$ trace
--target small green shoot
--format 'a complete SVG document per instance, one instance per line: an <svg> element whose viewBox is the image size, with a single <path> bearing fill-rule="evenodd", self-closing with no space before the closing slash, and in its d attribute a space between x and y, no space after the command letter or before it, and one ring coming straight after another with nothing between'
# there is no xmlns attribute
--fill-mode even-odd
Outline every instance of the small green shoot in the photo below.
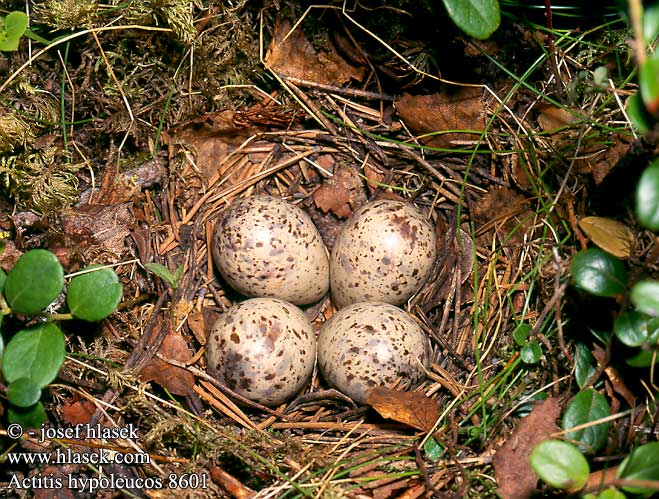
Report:
<svg viewBox="0 0 659 499"><path fill-rule="evenodd" d="M627 286L628 278L623 262L609 254L598 248L592 248L578 252L573 259L570 266L571 272L577 287L587 292L596 296L607 297L612 297L622 293Z"/></svg>
<svg viewBox="0 0 659 499"><path fill-rule="evenodd" d="M596 371L595 359L588 348L584 343L578 342L575 347L576 348L575 363L575 379L579 387L582 388L585 386L589 379Z"/></svg>
<svg viewBox="0 0 659 499"><path fill-rule="evenodd" d="M577 490L583 487L586 483L590 470L588 462L576 446L569 443L557 440L545 440L534 447L530 457L530 464L535 473L544 481L555 488Z"/></svg>
<svg viewBox="0 0 659 499"><path fill-rule="evenodd" d="M4 18L0 18L0 51L16 51L18 48L19 42L21 38L26 31L28 26L28 18L25 13L18 11L12 11Z"/></svg>
<svg viewBox="0 0 659 499"><path fill-rule="evenodd" d="M562 422L562 426L564 430L589 423L593 421L607 417L611 414L610 407L604 396L592 388L588 388L579 392L572 400L569 404L563 416ZM566 434L566 438L578 442L580 450L585 453L593 454L603 448L606 443L609 430L611 425L608 422L595 425Z"/></svg>
<svg viewBox="0 0 659 499"><path fill-rule="evenodd" d="M157 263L150 262L145 264L146 268L169 284L172 289L177 289L183 270L183 266L179 265L173 275L168 268L161 264Z"/></svg>

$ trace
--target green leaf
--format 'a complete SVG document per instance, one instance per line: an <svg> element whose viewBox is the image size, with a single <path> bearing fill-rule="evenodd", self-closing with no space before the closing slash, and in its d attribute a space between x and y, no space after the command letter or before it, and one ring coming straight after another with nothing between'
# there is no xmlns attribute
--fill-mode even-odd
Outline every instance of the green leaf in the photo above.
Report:
<svg viewBox="0 0 659 499"><path fill-rule="evenodd" d="M636 195L636 215L640 224L649 229L656 232L659 231L659 160L655 160L646 168L641 177L637 186Z"/></svg>
<svg viewBox="0 0 659 499"><path fill-rule="evenodd" d="M7 397L10 403L11 403L18 407L27 408L37 403L41 395L41 388L34 383L29 377L23 377L11 382L7 388Z"/></svg>
<svg viewBox="0 0 659 499"><path fill-rule="evenodd" d="M642 368L649 367L656 363L659 358L659 353L655 354L655 352L651 351L642 351L637 354L631 357L627 358L625 362L631 367Z"/></svg>
<svg viewBox="0 0 659 499"><path fill-rule="evenodd" d="M648 42L652 42L656 38L659 33L659 5L655 3L644 7L643 18L643 29L644 39Z"/></svg>
<svg viewBox="0 0 659 499"><path fill-rule="evenodd" d="M523 323L516 327L513 333L513 338L516 344L522 347L527 344L527 340L532 328L529 324Z"/></svg>
<svg viewBox="0 0 659 499"><path fill-rule="evenodd" d="M431 461L436 461L440 459L443 455L445 450L444 447L439 444L435 439L431 437L426 442L424 446L424 450L427 458Z"/></svg>
<svg viewBox="0 0 659 499"><path fill-rule="evenodd" d="M18 49L18 45L21 37L25 32L28 25L28 19L25 13L18 11L8 13L4 20L4 27L0 31L0 51L14 51Z"/></svg>
<svg viewBox="0 0 659 499"><path fill-rule="evenodd" d="M520 350L520 357L522 361L528 364L534 364L540 361L542 355L542 351L539 345L536 341L531 341Z"/></svg>
<svg viewBox="0 0 659 499"><path fill-rule="evenodd" d="M588 347L583 343L576 343L575 368L575 378L578 385L581 389L596 370L595 361Z"/></svg>
<svg viewBox="0 0 659 499"><path fill-rule="evenodd" d="M632 288L630 294L631 301L637 309L647 314L654 316L659 316L659 281L649 280L637 282Z"/></svg>
<svg viewBox="0 0 659 499"><path fill-rule="evenodd" d="M10 383L22 378L29 378L40 388L47 386L56 376L65 359L65 340L63 334L57 326L51 323L47 323L19 331L7 344L2 361L2 369L5 379Z"/></svg>
<svg viewBox="0 0 659 499"><path fill-rule="evenodd" d="M443 0L444 5L453 21L459 28L472 37L479 39L486 39L498 28L500 21L500 9L498 0Z"/></svg>
<svg viewBox="0 0 659 499"><path fill-rule="evenodd" d="M628 116L632 124L637 128L640 133L644 134L648 132L652 127L653 118L648 112L643 103L640 94L636 93L628 98L626 110Z"/></svg>
<svg viewBox="0 0 659 499"><path fill-rule="evenodd" d="M112 313L121 299L123 288L115 272L109 268L100 268L96 266L91 266L84 270L97 269L90 272L79 275L72 279L68 289L67 298L67 303L73 316L80 319L92 322L103 319Z"/></svg>
<svg viewBox="0 0 659 499"><path fill-rule="evenodd" d="M530 455L530 464L536 474L544 481L555 488L566 489L580 489L585 485L590 470L587 460L575 446L566 442L555 440L546 440L536 445Z"/></svg>
<svg viewBox="0 0 659 499"><path fill-rule="evenodd" d="M182 266L179 266L176 271L176 275L172 275L172 273L165 266L158 263L149 262L145 264L146 268L169 284L172 288L176 288L180 274L182 271Z"/></svg>
<svg viewBox="0 0 659 499"><path fill-rule="evenodd" d="M623 292L627 284L628 277L622 261L598 248L592 248L581 251L575 255L570 265L571 271L577 287L596 296L610 297L615 296Z"/></svg>
<svg viewBox="0 0 659 499"><path fill-rule="evenodd" d="M659 318L655 318L639 312L633 311L622 313L614 322L614 331L619 340L624 344L631 347L637 347L652 342L651 338L657 338L659 335Z"/></svg>
<svg viewBox="0 0 659 499"><path fill-rule="evenodd" d="M656 113L659 109L659 59L647 57L639 67L639 84L641 97L645 106L650 113Z"/></svg>
<svg viewBox="0 0 659 499"><path fill-rule="evenodd" d="M623 461L618 468L616 475L618 479L637 480L648 480L659 481L659 451L659 442L652 442L634 449ZM635 494L651 495L655 490L624 486L621 488L627 492Z"/></svg>
<svg viewBox="0 0 659 499"><path fill-rule="evenodd" d="M602 395L592 388L588 388L579 392L572 400L565 411L562 421L562 426L564 430L588 423L610 416L610 408L608 403ZM606 443L608 434L610 427L610 422L605 422L576 431L566 433L566 438L579 442L579 447L582 452L587 453L594 453L601 449Z"/></svg>
<svg viewBox="0 0 659 499"><path fill-rule="evenodd" d="M613 487L611 487L596 495L592 493L584 495L582 499L626 499L626 495L619 490Z"/></svg>
<svg viewBox="0 0 659 499"><path fill-rule="evenodd" d="M20 424L24 429L33 428L38 428L46 421L47 417L45 410L41 402L39 402L32 406L27 408L14 407L10 405L8 411L8 419L10 423Z"/></svg>
<svg viewBox="0 0 659 499"><path fill-rule="evenodd" d="M7 276L7 274L3 271L5 270L0 269L0 293L3 292L5 283Z"/></svg>
<svg viewBox="0 0 659 499"><path fill-rule="evenodd" d="M41 311L56 299L64 287L64 277L63 270L56 256L47 250L38 249L28 251L20 257L7 276L5 283L5 295L8 303L14 313L29 314L35 314Z"/></svg>

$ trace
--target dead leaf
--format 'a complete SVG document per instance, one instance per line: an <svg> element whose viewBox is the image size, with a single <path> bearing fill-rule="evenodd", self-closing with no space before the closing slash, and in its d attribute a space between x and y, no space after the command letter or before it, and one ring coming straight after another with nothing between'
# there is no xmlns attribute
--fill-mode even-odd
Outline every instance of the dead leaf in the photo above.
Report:
<svg viewBox="0 0 659 499"><path fill-rule="evenodd" d="M498 493L504 499L523 499L531 497L535 491L539 477L533 471L529 462L529 457L532 450L539 442L548 439L550 435L558 430L556 420L560 414L559 400L551 397L534 407L531 413L520 421L503 446L499 448L493 458L494 473L498 486Z"/></svg>
<svg viewBox="0 0 659 499"><path fill-rule="evenodd" d="M365 403L375 409L382 417L394 420L420 430L427 432L432 430L438 417L440 412L438 403L422 394L417 392L404 392L380 387L376 387L371 392Z"/></svg>
<svg viewBox="0 0 659 499"><path fill-rule="evenodd" d="M364 68L352 66L340 56L334 45L326 35L317 34L319 39L315 40L317 46L322 45L323 49L316 49L305 36L302 28L297 26L291 32L292 26L289 20L276 22L273 38L266 55L265 62L266 69L270 69L281 75L323 84L342 85L352 80L361 81L364 74Z"/></svg>
<svg viewBox="0 0 659 499"><path fill-rule="evenodd" d="M112 205L86 205L80 206L62 216L62 233L61 240L52 242L57 247L59 242L71 254L86 252L95 254L102 252L113 255L117 260L125 252L125 242L135 224L135 220L130 209L130 202Z"/></svg>
<svg viewBox="0 0 659 499"><path fill-rule="evenodd" d="M576 122L578 119L578 114L571 113L571 112L564 108L560 108L552 104L540 104L536 107L539 112L537 120L543 131L553 135L561 132L565 128Z"/></svg>
<svg viewBox="0 0 659 499"><path fill-rule="evenodd" d="M410 129L419 134L431 134L451 130L473 130L475 133L456 132L434 135L421 139L425 144L435 147L449 147L455 141L475 140L485 126L483 99L481 89L465 89L455 93L440 93L428 95L416 95L406 94L395 103L398 114Z"/></svg>
<svg viewBox="0 0 659 499"><path fill-rule="evenodd" d="M578 223L580 228L593 243L605 251L619 258L629 258L635 241L635 237L634 233L629 227L622 223L612 219L603 217L590 216L581 218Z"/></svg>
<svg viewBox="0 0 659 499"><path fill-rule="evenodd" d="M189 327L195 338L201 345L205 345L208 332L219 316L220 314L212 309L207 307L203 307L202 310L196 310L190 313L187 320Z"/></svg>
<svg viewBox="0 0 659 499"><path fill-rule="evenodd" d="M338 169L331 178L324 180L322 184L313 194L314 201L317 207L326 213L330 211L340 218L348 218L354 210L367 202L362 182L354 168L345 166Z"/></svg>
<svg viewBox="0 0 659 499"><path fill-rule="evenodd" d="M166 389L173 394L187 396L193 393L193 386L195 382L194 375L185 369L171 364L154 356L142 370L140 376L143 382L154 381ZM158 352L163 358L174 360L181 363L185 363L191 359L193 354L184 338L177 332L170 330L163 340Z"/></svg>
<svg viewBox="0 0 659 499"><path fill-rule="evenodd" d="M77 424L84 424L88 423L95 412L96 406L88 400L81 400L71 403L66 403L61 406L62 414L64 421L69 425L74 426Z"/></svg>

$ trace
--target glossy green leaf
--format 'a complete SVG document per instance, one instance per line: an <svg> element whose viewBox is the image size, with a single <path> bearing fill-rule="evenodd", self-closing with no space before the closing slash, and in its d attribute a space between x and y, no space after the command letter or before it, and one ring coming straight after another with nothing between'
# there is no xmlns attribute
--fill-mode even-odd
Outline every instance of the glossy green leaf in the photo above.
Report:
<svg viewBox="0 0 659 499"><path fill-rule="evenodd" d="M7 388L7 397L10 403L18 407L26 408L35 404L39 399L41 395L41 388L34 383L30 378L24 377L11 382Z"/></svg>
<svg viewBox="0 0 659 499"><path fill-rule="evenodd" d="M651 114L659 111L659 60L648 56L639 67L639 84L641 97L645 106Z"/></svg>
<svg viewBox="0 0 659 499"><path fill-rule="evenodd" d="M536 341L532 341L520 349L520 357L522 361L528 364L534 364L540 361L542 355L542 351L539 345Z"/></svg>
<svg viewBox="0 0 659 499"><path fill-rule="evenodd" d="M22 408L14 406L10 406L8 410L8 419L10 423L20 424L24 429L33 428L38 428L48 419L44 408L41 402L38 402L32 406L26 408Z"/></svg>
<svg viewBox="0 0 659 499"><path fill-rule="evenodd" d="M592 388L588 388L579 392L572 400L569 404L563 416L562 423L563 430L568 430L574 427L585 424L607 417L611 415L609 404L603 396ZM610 427L610 422L605 422L576 431L566 433L566 438L578 442L580 450L585 453L595 453L605 445Z"/></svg>
<svg viewBox="0 0 659 499"><path fill-rule="evenodd" d="M595 360L587 346L583 343L577 343L576 346L575 365L575 379L579 387L582 388L588 380L596 371L596 365Z"/></svg>
<svg viewBox="0 0 659 499"><path fill-rule="evenodd" d="M85 269L97 268L97 270L76 276L72 279L68 289L67 302L69 309L74 317L91 322L103 319L112 313L121 299L123 288L115 272L111 269L94 266Z"/></svg>
<svg viewBox="0 0 659 499"><path fill-rule="evenodd" d="M431 437L426 442L424 445L425 457L431 461L436 461L440 459L443 455L445 451L444 447L439 444L435 439Z"/></svg>
<svg viewBox="0 0 659 499"><path fill-rule="evenodd" d="M486 39L498 28L500 21L500 9L498 0L443 0L444 5L453 21L459 28L472 37L479 39Z"/></svg>
<svg viewBox="0 0 659 499"><path fill-rule="evenodd" d="M65 340L63 334L57 326L51 323L46 323L19 331L7 344L2 361L2 370L5 379L10 383L22 378L29 378L40 388L47 386L57 375L65 357Z"/></svg>
<svg viewBox="0 0 659 499"><path fill-rule="evenodd" d="M570 266L571 272L577 287L596 296L610 297L615 296L621 293L625 290L628 278L623 262L609 254L598 248L593 248L581 251L574 256Z"/></svg>
<svg viewBox="0 0 659 499"><path fill-rule="evenodd" d="M7 274L3 271L5 270L0 269L0 293L2 293L4 289L5 282L7 277Z"/></svg>
<svg viewBox="0 0 659 499"><path fill-rule="evenodd" d="M630 294L631 301L637 309L647 314L654 316L659 317L659 281L649 280L637 282L632 288Z"/></svg>
<svg viewBox="0 0 659 499"><path fill-rule="evenodd" d="M637 347L652 341L651 338L657 338L659 335L659 318L649 316L640 312L632 311L621 314L614 322L614 332L619 340L624 344L631 347Z"/></svg>
<svg viewBox="0 0 659 499"><path fill-rule="evenodd" d="M28 19L25 13L19 11L15 11L9 13L0 24L0 51L14 51L18 49L20 39L27 29L28 25Z"/></svg>
<svg viewBox="0 0 659 499"><path fill-rule="evenodd" d="M644 7L643 18L643 31L645 42L652 42L659 34L659 4L652 3Z"/></svg>
<svg viewBox="0 0 659 499"><path fill-rule="evenodd" d="M513 338L516 344L521 347L525 346L530 333L532 329L530 325L525 323L522 323L516 327L513 333Z"/></svg>
<svg viewBox="0 0 659 499"><path fill-rule="evenodd" d="M566 442L557 440L546 440L536 445L530 455L530 464L535 473L544 481L551 486L562 489L580 489L585 485L590 471L588 462L576 446Z"/></svg>
<svg viewBox="0 0 659 499"><path fill-rule="evenodd" d="M655 231L659 231L659 160L655 160L647 167L641 176L636 191L636 215L640 224L649 229Z"/></svg>
<svg viewBox="0 0 659 499"><path fill-rule="evenodd" d="M642 134L647 133L652 127L653 118L647 111L639 93L636 93L628 98L626 110L628 116L631 122L638 130Z"/></svg>
<svg viewBox="0 0 659 499"><path fill-rule="evenodd" d="M659 351L656 355L654 351L642 351L637 354L630 357L625 360L626 364L632 367L641 368L649 367L657 363L657 360L659 360Z"/></svg>
<svg viewBox="0 0 659 499"><path fill-rule="evenodd" d="M27 314L35 314L40 312L57 298L64 286L64 277L63 270L56 256L51 252L41 249L28 251L20 257L7 276L4 289L7 301L14 313Z"/></svg>
<svg viewBox="0 0 659 499"><path fill-rule="evenodd" d="M618 469L616 474L617 478L631 480L646 480L659 481L659 442L652 442L636 448L623 460ZM622 486L622 490L635 494L650 495L656 491L635 487Z"/></svg>

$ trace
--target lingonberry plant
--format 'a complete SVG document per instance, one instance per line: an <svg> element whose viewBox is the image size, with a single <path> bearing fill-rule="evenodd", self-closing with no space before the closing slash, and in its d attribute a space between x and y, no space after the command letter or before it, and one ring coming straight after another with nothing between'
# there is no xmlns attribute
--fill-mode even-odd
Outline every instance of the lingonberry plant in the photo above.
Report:
<svg viewBox="0 0 659 499"><path fill-rule="evenodd" d="M102 320L114 311L122 296L122 287L114 270L94 265L86 268L70 279L66 296L67 313L50 313L47 308L60 298L65 286L64 272L56 256L47 250L37 249L28 251L20 257L7 275L0 269L0 326L2 330L0 337L0 381L6 385L6 397L9 402L8 421L28 427L37 427L46 420L46 413L41 402L42 392L56 377L65 359L65 337L58 325L59 321L73 318L92 322ZM2 326L3 318L10 315L26 326L13 333ZM10 338L5 347L2 335Z"/></svg>

